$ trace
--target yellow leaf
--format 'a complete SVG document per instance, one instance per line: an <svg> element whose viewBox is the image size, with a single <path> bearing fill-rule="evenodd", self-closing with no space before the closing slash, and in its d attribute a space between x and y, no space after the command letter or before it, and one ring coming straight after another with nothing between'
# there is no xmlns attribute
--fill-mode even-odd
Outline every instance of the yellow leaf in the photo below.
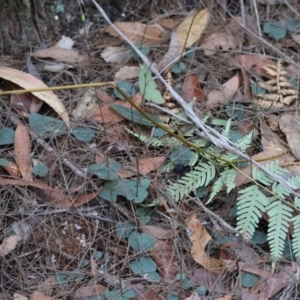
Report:
<svg viewBox="0 0 300 300"><path fill-rule="evenodd" d="M25 89L47 88L47 86L41 81L35 77L30 74L15 69L4 67L0 67L0 77L8 81L12 82ZM50 106L63 120L69 128L69 117L67 111L62 103L55 94L51 91L43 91L41 92L33 92L31 93Z"/></svg>
<svg viewBox="0 0 300 300"><path fill-rule="evenodd" d="M176 32L179 38L182 49L189 47L190 47L200 38L206 27L208 23L210 15L208 9L204 9L200 11L195 11L186 18L184 20L177 28Z"/></svg>

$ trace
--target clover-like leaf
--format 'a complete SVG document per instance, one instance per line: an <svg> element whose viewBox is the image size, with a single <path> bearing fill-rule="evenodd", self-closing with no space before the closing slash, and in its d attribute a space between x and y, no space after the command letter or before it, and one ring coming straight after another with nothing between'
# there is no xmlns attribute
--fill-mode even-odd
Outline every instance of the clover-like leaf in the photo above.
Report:
<svg viewBox="0 0 300 300"><path fill-rule="evenodd" d="M132 224L128 223L120 223L116 225L116 235L121 238L128 238L133 230L134 228Z"/></svg>
<svg viewBox="0 0 300 300"><path fill-rule="evenodd" d="M119 178L119 176L118 172L121 168L121 166L118 162L114 161L110 161L108 162L104 162L97 164L89 166L87 171L89 175L90 174L95 175L102 179L107 180L114 180L118 178Z"/></svg>
<svg viewBox="0 0 300 300"><path fill-rule="evenodd" d="M287 31L284 25L281 23L277 21L272 21L264 23L263 30L269 37L270 38L275 40L279 40L285 37L287 33Z"/></svg>
<svg viewBox="0 0 300 300"><path fill-rule="evenodd" d="M13 144L14 142L14 130L10 128L5 127L1 129L0 130L0 146L5 145Z"/></svg>
<svg viewBox="0 0 300 300"><path fill-rule="evenodd" d="M41 177L45 177L48 173L48 168L44 163L40 163L38 164L32 169L32 173L37 176Z"/></svg>
<svg viewBox="0 0 300 300"><path fill-rule="evenodd" d="M132 97L136 94L136 90L134 86L130 83L125 81L121 81L117 83L118 88L120 89L131 98ZM120 99L125 100L126 100L120 92L115 87L114 92L115 96Z"/></svg>
<svg viewBox="0 0 300 300"><path fill-rule="evenodd" d="M128 242L132 249L137 252L151 250L153 247L156 240L157 239L153 236L149 234L145 233L139 233L135 231L133 231L130 235L128 239Z"/></svg>
<svg viewBox="0 0 300 300"><path fill-rule="evenodd" d="M85 142L90 142L95 136L95 132L91 129L87 127L83 127L79 128L73 129L71 133L74 135L77 140Z"/></svg>
<svg viewBox="0 0 300 300"><path fill-rule="evenodd" d="M160 281L160 277L158 273L156 272L157 268L157 267L154 261L151 259L147 257L142 257L139 259L137 259L131 262L130 265L131 270L136 274L145 278L147 278L153 281Z"/></svg>

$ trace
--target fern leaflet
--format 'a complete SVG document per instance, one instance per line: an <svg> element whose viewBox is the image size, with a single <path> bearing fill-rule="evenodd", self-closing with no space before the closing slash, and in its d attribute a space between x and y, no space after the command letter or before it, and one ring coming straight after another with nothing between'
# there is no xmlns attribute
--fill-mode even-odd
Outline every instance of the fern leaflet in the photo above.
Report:
<svg viewBox="0 0 300 300"><path fill-rule="evenodd" d="M280 200L276 200L271 203L266 209L267 212L270 219L269 220L268 232L267 237L271 251L271 254L273 261L278 261L282 255L284 249L286 236L288 231L289 223L292 217L292 208L286 205Z"/></svg>
<svg viewBox="0 0 300 300"><path fill-rule="evenodd" d="M194 168L194 170L186 174L173 185L171 185L168 189L169 192L175 199L177 201L181 200L184 196L190 193L194 190L201 186L207 186L210 182L215 176L216 172L215 165L209 161L208 163L204 163L200 164Z"/></svg>
<svg viewBox="0 0 300 300"><path fill-rule="evenodd" d="M241 138L236 142L236 146L243 151L244 151L250 147L252 142L253 133L253 129L250 133L245 136L244 136Z"/></svg>
<svg viewBox="0 0 300 300"><path fill-rule="evenodd" d="M255 230L262 215L262 213L269 204L269 200L259 189L258 185L253 185L239 191L239 195L237 199L237 224L236 229L240 232L247 238L251 238Z"/></svg>
<svg viewBox="0 0 300 300"><path fill-rule="evenodd" d="M297 215L292 219L293 223L293 239L292 243L293 251L296 255L297 260L299 260L300 258L300 222L300 215Z"/></svg>

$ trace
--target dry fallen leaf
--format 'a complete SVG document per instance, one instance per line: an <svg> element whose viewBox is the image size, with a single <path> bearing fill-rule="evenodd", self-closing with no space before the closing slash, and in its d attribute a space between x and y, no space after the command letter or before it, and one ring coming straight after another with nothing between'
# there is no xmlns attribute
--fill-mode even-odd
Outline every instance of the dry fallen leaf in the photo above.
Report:
<svg viewBox="0 0 300 300"><path fill-rule="evenodd" d="M31 75L21 71L15 69L4 67L0 67L0 78L10 81L25 89L48 88L44 83L35 77ZM47 104L61 117L68 127L70 126L68 113L62 103L55 94L51 91L43 91L41 92L33 92L31 93Z"/></svg>
<svg viewBox="0 0 300 300"><path fill-rule="evenodd" d="M210 16L208 9L204 9L200 11L194 11L185 18L182 23L179 24L176 30L176 32L180 41L181 47L181 51L178 52L180 52L185 48L191 47L197 40L199 40L205 29L208 23Z"/></svg>
<svg viewBox="0 0 300 300"><path fill-rule="evenodd" d="M201 300L204 298L201 298L199 294L195 291L191 294L192 295L187 298L184 299L186 300Z"/></svg>
<svg viewBox="0 0 300 300"><path fill-rule="evenodd" d="M20 172L22 176L25 181L33 181L32 173L31 152L31 143L29 133L27 127L23 124L19 124L16 129L15 131L14 144L14 148L15 160L18 166Z"/></svg>
<svg viewBox="0 0 300 300"><path fill-rule="evenodd" d="M95 284L97 285L84 286L76 290L74 296L74 300L94 299L100 299L100 298L104 293L107 289L108 288L100 284Z"/></svg>
<svg viewBox="0 0 300 300"><path fill-rule="evenodd" d="M187 227L189 231L189 238L193 245L192 244L191 254L194 260L202 266L207 270L218 274L227 272L225 264L221 260L213 258L206 254L205 249L206 245L211 239L211 237L201 223L197 218L195 213L192 213L186 220Z"/></svg>
<svg viewBox="0 0 300 300"><path fill-rule="evenodd" d="M71 49L67 49L54 47L52 47L45 49L41 49L34 52L32 54L33 57L44 58L51 58L57 61L63 62L71 64L81 63L82 64L86 64L88 60L87 56L80 55L77 51Z"/></svg>
<svg viewBox="0 0 300 300"><path fill-rule="evenodd" d="M160 15L156 12L155 11L151 11L151 18L158 24L168 29L173 29L176 25L178 22L178 20L174 18L166 18L162 15Z"/></svg>
<svg viewBox="0 0 300 300"><path fill-rule="evenodd" d="M146 44L157 43L161 41L163 37L163 31L161 27L157 25L152 25L144 24L137 22L115 22L114 25L133 43L141 43ZM107 33L115 37L122 38L111 26L108 26L105 31Z"/></svg>
<svg viewBox="0 0 300 300"><path fill-rule="evenodd" d="M28 298L18 293L14 293L13 297L14 295L14 300L28 300Z"/></svg>
<svg viewBox="0 0 300 300"><path fill-rule="evenodd" d="M25 117L29 117L29 113L35 112L38 112L43 104L43 101L42 101L33 95L29 93L25 93L23 94L15 94L11 95L11 104L13 109L14 109L20 114Z"/></svg>
<svg viewBox="0 0 300 300"><path fill-rule="evenodd" d="M198 76L191 74L193 75L188 75L185 79L182 89L182 97L185 101L189 102L194 99L201 101L203 101L207 98L206 97L203 92L199 81L197 77Z"/></svg>
<svg viewBox="0 0 300 300"><path fill-rule="evenodd" d="M119 63L123 61L128 51L128 49L124 49L124 47L120 47L116 46L115 47L111 46L106 48L101 52L101 56L106 62L115 63Z"/></svg>
<svg viewBox="0 0 300 300"><path fill-rule="evenodd" d="M126 65L122 67L115 73L114 80L116 82L130 79L137 78L139 75L141 67L139 66L126 66Z"/></svg>
<svg viewBox="0 0 300 300"><path fill-rule="evenodd" d="M236 75L230 79L222 85L222 89L220 90L214 90L209 93L207 97L207 103L206 101L207 108L211 108L219 104L223 105L228 103L238 91L240 83L240 80L238 75Z"/></svg>
<svg viewBox="0 0 300 300"><path fill-rule="evenodd" d="M296 111L292 113L291 112L287 112L282 115L281 114L279 125L282 132L285 133L289 147L293 155L299 160L300 158L300 118L299 113Z"/></svg>
<svg viewBox="0 0 300 300"><path fill-rule="evenodd" d="M13 162L9 162L7 166L3 166L3 167L9 174L9 175L15 179L19 179L21 178L21 174L17 165Z"/></svg>
<svg viewBox="0 0 300 300"><path fill-rule="evenodd" d="M0 246L0 257L3 257L10 253L10 252L14 250L18 243L18 242L22 240L22 236L19 234L15 234L3 239L3 240Z"/></svg>

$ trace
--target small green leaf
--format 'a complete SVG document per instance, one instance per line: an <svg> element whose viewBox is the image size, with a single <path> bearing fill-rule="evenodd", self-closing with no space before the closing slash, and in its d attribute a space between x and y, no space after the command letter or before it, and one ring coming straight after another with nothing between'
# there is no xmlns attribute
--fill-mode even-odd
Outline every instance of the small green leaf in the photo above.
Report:
<svg viewBox="0 0 300 300"><path fill-rule="evenodd" d="M189 50L187 54L184 56L189 59L194 59L194 58L196 51L197 50Z"/></svg>
<svg viewBox="0 0 300 300"><path fill-rule="evenodd" d="M235 143L244 136L242 134L240 131L236 130L230 130L229 135L229 139L233 142Z"/></svg>
<svg viewBox="0 0 300 300"><path fill-rule="evenodd" d="M5 127L1 129L0 130L0 146L5 145L13 144L14 142L14 130L10 128Z"/></svg>
<svg viewBox="0 0 300 300"><path fill-rule="evenodd" d="M130 83L125 81L120 81L122 82L118 82L117 85L121 90L131 98L132 97L136 94L136 90L134 86ZM125 100L126 100L116 88L115 87L114 92L115 96L120 99Z"/></svg>
<svg viewBox="0 0 300 300"><path fill-rule="evenodd" d="M109 161L108 163L106 162L102 162L102 163L89 166L87 170L88 174L96 175L97 176L102 179L107 180L114 180L118 178L119 178L119 176L118 172L121 168L121 166L118 162L114 161Z"/></svg>
<svg viewBox="0 0 300 300"><path fill-rule="evenodd" d="M290 32L290 33L294 34L300 31L300 20L298 19L292 19L287 23L287 27Z"/></svg>
<svg viewBox="0 0 300 300"><path fill-rule="evenodd" d="M182 62L180 62L176 64L171 68L171 72L176 73L174 74L179 74L183 72L186 68L186 65Z"/></svg>
<svg viewBox="0 0 300 300"><path fill-rule="evenodd" d="M153 137L161 137L165 135L166 135L166 131L160 128L154 128L153 135Z"/></svg>
<svg viewBox="0 0 300 300"><path fill-rule="evenodd" d="M205 186L200 186L202 187L198 187L196 190L196 196L201 199L202 198L204 198L208 193L208 188Z"/></svg>
<svg viewBox="0 0 300 300"><path fill-rule="evenodd" d="M29 125L30 129L36 133L44 138L53 138L53 137L65 134L67 130L67 126L66 125L63 121L55 119L55 118L45 116L35 113L31 113L29 119Z"/></svg>
<svg viewBox="0 0 300 300"><path fill-rule="evenodd" d="M121 238L128 238L133 230L134 228L132 224L128 223L120 223L116 225L116 235Z"/></svg>
<svg viewBox="0 0 300 300"><path fill-rule="evenodd" d="M185 280L186 279L186 275L183 273L177 273L175 278L177 278L175 279L179 281L180 280Z"/></svg>
<svg viewBox="0 0 300 300"><path fill-rule="evenodd" d="M244 105L237 103L230 102L226 107L226 113L229 118L234 119L242 119L244 115L244 111L245 109Z"/></svg>
<svg viewBox="0 0 300 300"><path fill-rule="evenodd" d="M157 86L155 82L152 77L151 72L149 68L146 64L143 64L143 66L141 66L141 70L139 74L139 86L140 92L145 99L150 102L152 102L159 105L164 104L165 101L161 94L161 93L157 88Z"/></svg>
<svg viewBox="0 0 300 300"><path fill-rule="evenodd" d="M143 116L140 112L134 109L129 108L124 106L113 103L109 106L113 109L118 113L128 120L129 120L136 123L147 126L155 126L155 124L154 124ZM161 120L154 116L150 114L148 114L151 118L159 123L161 123Z"/></svg>
<svg viewBox="0 0 300 300"><path fill-rule="evenodd" d="M48 168L44 163L40 163L38 164L32 169L32 173L37 176L41 177L45 177L48 173Z"/></svg>
<svg viewBox="0 0 300 300"><path fill-rule="evenodd" d="M77 140L85 142L90 142L95 136L95 132L91 129L87 127L80 127L82 128L77 128L71 131L73 132L70 132L74 135Z"/></svg>
<svg viewBox="0 0 300 300"><path fill-rule="evenodd" d="M96 261L100 260L103 256L103 252L99 251L96 251L93 255L94 260Z"/></svg>
<svg viewBox="0 0 300 300"><path fill-rule="evenodd" d="M130 235L128 239L128 242L132 249L137 252L143 251L147 251L152 249L156 240L157 239L153 236L149 234L145 233L139 233L135 231L133 231Z"/></svg>
<svg viewBox="0 0 300 300"><path fill-rule="evenodd" d="M156 271L157 267L154 261L151 259L147 257L141 257L138 261L138 259L131 262L130 265L131 270L136 274L145 278L147 278L153 281L160 281L160 277L158 273Z"/></svg>
<svg viewBox="0 0 300 300"><path fill-rule="evenodd" d="M251 239L251 241L255 244L260 245L258 244L263 244L267 242L267 235L263 232L256 230L253 235Z"/></svg>
<svg viewBox="0 0 300 300"><path fill-rule="evenodd" d="M264 23L263 30L269 37L270 38L275 40L279 40L285 37L287 33L287 31L284 25L281 23L277 21L272 21Z"/></svg>
<svg viewBox="0 0 300 300"><path fill-rule="evenodd" d="M90 263L89 260L85 259L83 259L80 265L81 268L87 268L85 267L89 266Z"/></svg>
<svg viewBox="0 0 300 300"><path fill-rule="evenodd" d="M123 293L123 297L127 298L128 299L135 297L135 292L131 289L128 290Z"/></svg>
<svg viewBox="0 0 300 300"><path fill-rule="evenodd" d="M1 158L0 159L0 166L4 166L4 167L8 165L9 163L10 162L5 159Z"/></svg>
<svg viewBox="0 0 300 300"><path fill-rule="evenodd" d="M137 44L133 44L146 56L150 53L150 48L148 46L144 45L143 45L140 43L135 43ZM126 54L126 58L129 59L135 59L139 58L139 57L136 52L132 49L130 49Z"/></svg>
<svg viewBox="0 0 300 300"><path fill-rule="evenodd" d="M139 218L144 224L148 224L151 220L151 218L146 208L139 208L136 210L136 214Z"/></svg>
<svg viewBox="0 0 300 300"><path fill-rule="evenodd" d="M242 276L242 286L246 288L250 288L255 286L258 282L260 277L254 274L248 272L244 272Z"/></svg>
<svg viewBox="0 0 300 300"><path fill-rule="evenodd" d="M251 84L251 91L253 95L264 95L266 94L266 90L257 84L255 83L253 84Z"/></svg>
<svg viewBox="0 0 300 300"><path fill-rule="evenodd" d="M176 165L181 164L183 165L188 162L191 158L193 154L193 152L187 147L179 147L172 149L172 151L170 155L169 154L169 159Z"/></svg>
<svg viewBox="0 0 300 300"><path fill-rule="evenodd" d="M59 273L56 273L55 277L55 281L61 284L66 283L72 278L69 277L71 276L63 273L57 272Z"/></svg>
<svg viewBox="0 0 300 300"><path fill-rule="evenodd" d="M207 290L206 286L202 285L198 287L197 287L196 291L199 295L204 296L207 294Z"/></svg>
<svg viewBox="0 0 300 300"><path fill-rule="evenodd" d="M179 300L179 299L178 295L170 294L172 293L167 293L167 300Z"/></svg>

